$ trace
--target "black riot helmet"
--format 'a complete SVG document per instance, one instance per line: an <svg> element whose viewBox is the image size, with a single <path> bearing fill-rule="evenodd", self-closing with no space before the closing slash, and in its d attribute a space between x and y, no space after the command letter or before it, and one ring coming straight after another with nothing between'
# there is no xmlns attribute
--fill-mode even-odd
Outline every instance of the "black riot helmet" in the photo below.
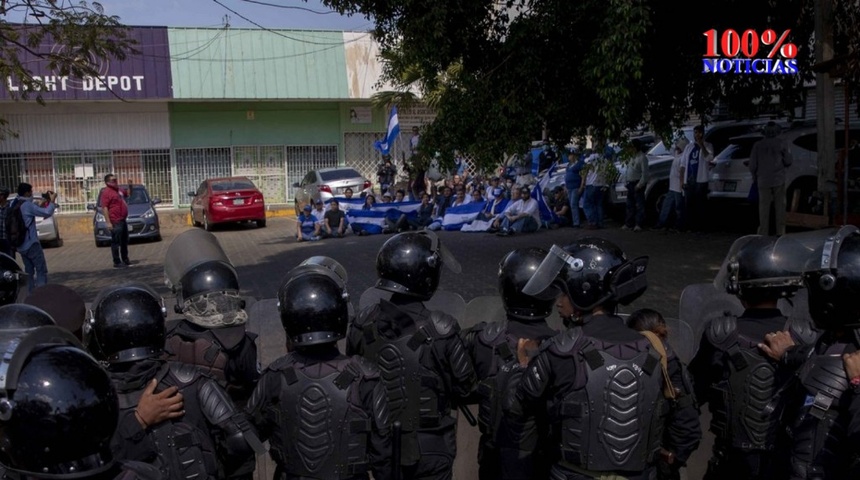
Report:
<svg viewBox="0 0 860 480"><path fill-rule="evenodd" d="M278 310L290 346L302 347L336 342L345 336L350 317L349 296L342 278L330 268L312 264L303 264L288 272L278 292Z"/></svg>
<svg viewBox="0 0 860 480"><path fill-rule="evenodd" d="M48 326L56 324L55 320L45 311L37 307L26 304L16 303L0 306L0 330L19 329L24 329L42 326Z"/></svg>
<svg viewBox="0 0 860 480"><path fill-rule="evenodd" d="M860 232L855 226L845 226L836 231L831 231L813 253L813 258L805 275L805 283L808 290L808 301L810 315L818 327L826 330L855 329L860 327L860 304L857 300L860 295Z"/></svg>
<svg viewBox="0 0 860 480"><path fill-rule="evenodd" d="M714 282L717 289L725 289L727 293L737 296L741 299L752 303L791 297L803 284L802 273L798 271L788 271L786 265L773 253L777 238L758 235L749 235L740 238L735 241L729 251Z"/></svg>
<svg viewBox="0 0 860 480"><path fill-rule="evenodd" d="M563 248L554 245L530 280L523 289L524 293L545 298L552 298L560 292L566 294L578 311L586 313L601 305L606 306L612 311L617 304L627 305L643 294L647 286L646 275L648 257L640 257L630 261L618 246L604 239L595 237L585 237Z"/></svg>
<svg viewBox="0 0 860 480"><path fill-rule="evenodd" d="M19 296L24 290L26 283L26 275L16 261L8 255L0 253L0 305L7 305L19 301Z"/></svg>
<svg viewBox="0 0 860 480"><path fill-rule="evenodd" d="M100 292L93 303L84 331L86 345L96 358L111 363L134 362L142 359L159 357L163 352L165 341L165 310L161 297L147 285L139 283L130 283L120 286L108 287Z"/></svg>
<svg viewBox="0 0 860 480"><path fill-rule="evenodd" d="M378 277L377 288L395 293L408 295L424 300L430 299L438 288L443 264L457 274L462 270L459 264L432 231L426 231L399 233L385 242L378 253L376 267Z"/></svg>
<svg viewBox="0 0 860 480"><path fill-rule="evenodd" d="M83 478L95 476L112 468L114 464L109 443L118 423L118 398L107 372L88 354L84 351L75 337L64 329L54 326L46 326L25 330L0 330L0 344L7 356L8 368L0 381L0 456L10 478L17 476L32 478Z"/></svg>
<svg viewBox="0 0 860 480"><path fill-rule="evenodd" d="M540 298L527 295L522 292L523 288L532 277L548 252L539 248L520 248L512 251L505 255L499 265L498 286L506 312L513 316L526 319L530 318L543 319L551 313L554 302L554 298Z"/></svg>

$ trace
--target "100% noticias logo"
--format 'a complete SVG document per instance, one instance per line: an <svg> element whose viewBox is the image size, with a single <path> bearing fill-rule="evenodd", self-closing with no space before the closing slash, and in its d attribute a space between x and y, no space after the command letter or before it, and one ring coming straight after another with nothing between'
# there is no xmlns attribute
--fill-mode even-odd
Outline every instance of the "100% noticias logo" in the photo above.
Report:
<svg viewBox="0 0 860 480"><path fill-rule="evenodd" d="M736 74L791 75L798 73L796 57L798 53L798 48L794 43L785 43L791 31L785 29L779 37L773 29L767 29L759 35L756 30L748 29L740 34L735 30L731 29L725 30L720 36L715 28L703 33L707 40L706 45L706 51L703 57L703 73ZM760 46L771 47L765 57L759 57Z"/></svg>

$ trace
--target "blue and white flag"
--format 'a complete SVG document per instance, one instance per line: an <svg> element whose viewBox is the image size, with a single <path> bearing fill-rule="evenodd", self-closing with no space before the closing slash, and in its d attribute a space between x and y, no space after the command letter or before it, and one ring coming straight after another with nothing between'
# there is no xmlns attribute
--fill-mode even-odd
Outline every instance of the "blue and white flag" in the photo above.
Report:
<svg viewBox="0 0 860 480"><path fill-rule="evenodd" d="M396 202L375 204L375 206L368 210L363 209L364 199L352 199L348 200L338 198L341 204L345 203L350 206L346 212L346 218L349 224L357 231L363 231L369 234L381 234L386 226L386 219L395 222L404 214L409 218L416 216L418 208L422 202Z"/></svg>
<svg viewBox="0 0 860 480"><path fill-rule="evenodd" d="M386 211L352 209L347 212L346 217L351 227L356 231L364 231L369 234L381 234L386 224Z"/></svg>
<svg viewBox="0 0 860 480"><path fill-rule="evenodd" d="M400 131L399 120L396 106L393 106L389 117L386 137L384 141L377 141L374 143L374 147L381 152L382 155L390 155L390 150L395 140L398 136Z"/></svg>
<svg viewBox="0 0 860 480"><path fill-rule="evenodd" d="M486 205L486 202L471 202L462 205L446 208L442 223L442 228L447 231L460 231L463 225L475 220L478 215Z"/></svg>
<svg viewBox="0 0 860 480"><path fill-rule="evenodd" d="M558 220L556 215L544 197L543 192L550 180L557 166L557 162L554 162L540 181L534 187L531 194L538 204L541 221L545 224L555 222Z"/></svg>

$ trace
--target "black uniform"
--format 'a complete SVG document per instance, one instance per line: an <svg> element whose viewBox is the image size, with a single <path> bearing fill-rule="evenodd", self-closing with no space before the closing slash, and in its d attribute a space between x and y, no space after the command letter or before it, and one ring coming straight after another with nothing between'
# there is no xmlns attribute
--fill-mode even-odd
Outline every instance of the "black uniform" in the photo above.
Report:
<svg viewBox="0 0 860 480"><path fill-rule="evenodd" d="M663 396L664 379L660 365L660 357L647 338L626 326L621 318L613 315L586 315L581 323L543 343L540 354L531 361L520 382L512 409L514 415L543 409L548 413L554 444L558 446L557 461L552 465L550 478L554 480L590 479L602 474L617 474L631 480L648 478L662 441L666 439L664 447L674 453L677 460L684 463L698 445L701 435L698 413L689 383L684 377L680 360L667 348L669 373L672 384L681 391L677 400L670 404Z"/></svg>
<svg viewBox="0 0 860 480"><path fill-rule="evenodd" d="M694 381L696 396L700 404L708 403L712 414L710 429L716 436L713 453L705 478L716 479L730 478L763 479L785 478L787 465L784 451L786 440L779 427L784 424L783 413L786 401L791 395L785 389L794 372L787 368L781 368L758 347L768 333L788 329L796 344L812 344L817 334L809 321L789 321L778 309L753 308L747 310L739 317L725 316L711 320L706 326L698 352L689 367Z"/></svg>
<svg viewBox="0 0 860 480"><path fill-rule="evenodd" d="M206 328L183 319L168 327L165 345L165 359L195 365L207 371L224 387L235 403L240 406L244 405L253 390L260 375L257 357L256 334L246 331L246 324L213 328Z"/></svg>
<svg viewBox="0 0 860 480"><path fill-rule="evenodd" d="M312 347L299 348L271 364L264 372L248 404L249 412L263 439L270 441L270 453L277 466L274 478L278 480L321 479L366 479L370 470L376 480L385 480L391 477L391 441L387 403L377 367L360 357L349 357L339 354L335 344L325 344Z"/></svg>
<svg viewBox="0 0 860 480"><path fill-rule="evenodd" d="M387 394L392 422L398 420L403 424L401 463L405 479L418 478L451 478L453 462L456 452L456 422L450 415L453 403L460 402L470 394L475 384L475 372L459 334L460 328L455 318L440 312L431 312L417 298L394 294L390 301L383 300L365 310L350 326L347 336L347 353L360 355L378 364Z"/></svg>
<svg viewBox="0 0 860 480"><path fill-rule="evenodd" d="M504 414L505 404L512 399L524 371L516 367L518 339L532 339L539 343L559 333L549 327L544 319L526 320L509 315L505 320L489 323L482 322L464 333L464 342L473 362L478 381L477 398L479 405L478 421L481 434L479 449L479 476L480 480L546 478L549 467L545 442L547 422L545 418L537 419L532 415L517 417Z"/></svg>
<svg viewBox="0 0 860 480"><path fill-rule="evenodd" d="M153 359L111 365L109 373L118 393L120 408L120 421L111 445L116 458L144 462L157 466L165 479L250 478L254 467L254 451L249 444L260 445L255 432L242 411L237 409L221 387L213 378L195 366ZM158 379L157 392L175 385L183 396L185 411L184 416L143 429L136 418L135 410L143 392L153 378Z"/></svg>
<svg viewBox="0 0 860 480"><path fill-rule="evenodd" d="M789 368L800 366L798 372L801 394L798 398L800 412L789 424L793 444L791 450L791 468L790 479L795 480L828 480L860 478L860 388L851 386L846 376L842 355L860 350L860 330L826 331L813 346L792 347L783 359Z"/></svg>

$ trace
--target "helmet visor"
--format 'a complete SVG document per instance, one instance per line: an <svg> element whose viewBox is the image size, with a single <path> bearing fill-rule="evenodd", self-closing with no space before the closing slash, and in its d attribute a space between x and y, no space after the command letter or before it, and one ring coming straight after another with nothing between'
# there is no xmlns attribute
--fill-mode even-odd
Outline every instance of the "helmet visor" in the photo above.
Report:
<svg viewBox="0 0 860 480"><path fill-rule="evenodd" d="M530 279L523 288L522 292L527 295L539 298L548 298L556 296L557 293L554 288L551 288L565 268L569 268L575 271L579 271L583 269L585 263L580 259L572 256L559 246L553 245Z"/></svg>
<svg viewBox="0 0 860 480"><path fill-rule="evenodd" d="M737 282L738 269L737 258L740 251L752 241L762 237L759 235L748 235L739 238L734 241L722 263L713 282L714 287L720 291L724 291L729 284Z"/></svg>
<svg viewBox="0 0 860 480"><path fill-rule="evenodd" d="M857 234L858 230L853 226L846 226L841 228L832 228L794 234L784 235L777 240L772 251L774 263L784 270L801 273L833 269L837 268L838 250L844 239L851 235Z"/></svg>

